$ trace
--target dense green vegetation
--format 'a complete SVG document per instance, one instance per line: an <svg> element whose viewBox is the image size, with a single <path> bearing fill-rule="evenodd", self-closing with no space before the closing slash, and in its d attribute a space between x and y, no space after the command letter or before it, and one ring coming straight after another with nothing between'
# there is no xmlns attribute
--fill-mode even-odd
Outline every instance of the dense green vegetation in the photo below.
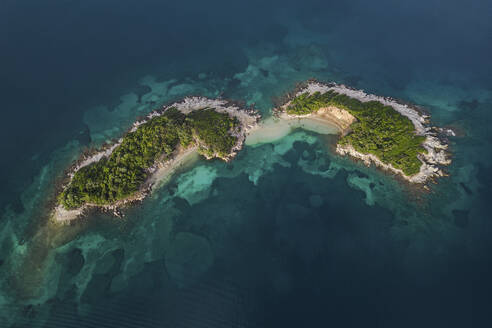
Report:
<svg viewBox="0 0 492 328"><path fill-rule="evenodd" d="M416 135L413 123L390 106L386 106L377 101L363 102L345 95L330 91L323 94L318 92L311 95L305 93L293 99L291 103L286 110L288 114L301 115L312 113L323 107L333 106L346 110L358 120L350 126L351 132L340 139L339 143L343 145L351 144L359 153L374 154L382 161L402 170L407 175L418 174L421 164L416 155L426 152L422 145L425 137Z"/></svg>
<svg viewBox="0 0 492 328"><path fill-rule="evenodd" d="M240 124L236 118L232 118L223 113L219 113L212 109L205 109L194 111L186 115L175 108L170 108L163 114L153 118L139 127L136 131L128 133L123 139L122 143L114 150L109 158L104 158L97 162L82 168L76 172L70 184L59 196L60 203L67 209L71 209L79 207L85 203L91 203L100 205L109 204L127 197L137 191L148 175L147 169L153 165L161 156L165 159L170 157L179 145L185 147L197 145L201 153L205 154L209 157L225 157L229 154L237 139L229 133Z"/></svg>
<svg viewBox="0 0 492 328"><path fill-rule="evenodd" d="M193 132L193 136L199 147L199 151L203 154L209 157L218 156L223 158L230 154L232 147L235 145L237 138L230 134L230 131L232 131L238 127L239 122L236 118L227 120L223 119L224 115L215 111L212 109L196 111L189 114L187 120L189 122Z"/></svg>

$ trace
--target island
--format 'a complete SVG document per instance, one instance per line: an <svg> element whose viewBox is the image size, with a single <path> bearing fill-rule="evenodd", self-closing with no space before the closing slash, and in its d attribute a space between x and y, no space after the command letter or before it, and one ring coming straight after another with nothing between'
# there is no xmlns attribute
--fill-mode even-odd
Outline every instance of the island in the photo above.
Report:
<svg viewBox="0 0 492 328"><path fill-rule="evenodd" d="M448 151L448 136L454 136L454 132L450 129L437 128L430 125L430 117L421 109L414 105L408 104L393 98L376 96L336 83L322 83L315 80L311 80L299 85L294 92L286 95L284 100L274 111L277 117L284 120L293 119L309 118L336 125L340 131L340 137L336 146L336 152L342 155L348 155L361 160L367 165L374 164L379 167L397 174L412 183L424 183L434 177L445 176L443 167L451 163L450 155Z"/></svg>
<svg viewBox="0 0 492 328"><path fill-rule="evenodd" d="M227 161L231 160L242 147L248 130L252 129L259 120L260 116L256 110L242 108L230 101L200 97L188 97L181 101L152 112L143 119L135 122L129 131L117 141L77 161L67 173L66 180L61 189L54 215L57 221L66 221L76 218L89 208L97 208L111 211L118 216L118 208L126 204L141 200L151 191L155 183L191 153L197 152L208 159L217 158Z"/></svg>
<svg viewBox="0 0 492 328"><path fill-rule="evenodd" d="M341 155L348 155L369 165L373 164L399 176L409 183L422 185L427 188L426 182L445 175L444 167L451 163L448 147L448 137L455 135L452 130L431 126L429 116L419 107L391 98L377 96L336 83L326 83L310 80L301 84L292 92L287 94L273 111L274 116L260 122L259 112L226 100L200 97L189 97L150 113L144 118L135 122L122 138L80 158L68 171L59 193L54 211L54 219L59 222L69 221L82 215L88 209L103 209L119 216L121 207L131 203L143 200L157 183L167 176L191 154L198 153L209 159L217 158L229 162L245 144L251 145L272 141L284 136L294 129L302 128L322 133L339 133L335 151Z"/></svg>

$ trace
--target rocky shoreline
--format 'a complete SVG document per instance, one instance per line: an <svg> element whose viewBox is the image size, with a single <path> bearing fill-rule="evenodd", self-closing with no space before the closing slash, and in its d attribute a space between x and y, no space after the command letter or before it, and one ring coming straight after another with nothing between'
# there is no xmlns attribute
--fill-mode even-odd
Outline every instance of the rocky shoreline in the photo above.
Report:
<svg viewBox="0 0 492 328"><path fill-rule="evenodd" d="M248 132L256 127L261 117L259 113L252 109L245 109L241 108L233 102L221 99L211 99L204 97L186 97L180 101L164 106L157 110L151 112L142 119L135 121L132 126L124 135L136 131L138 127L153 118L161 115L167 110L174 107L183 113L187 114L193 111L208 108L212 108L220 113L226 113L231 117L237 118L240 123L232 133L237 139L236 143L227 157L219 157L225 161L229 161L236 156L237 152L242 148ZM69 222L83 216L89 211L95 209L110 213L118 217L122 216L121 208L131 204L140 202L150 194L154 185L162 178L166 175L164 171L172 171L185 159L197 150L197 147L190 147L187 149L178 149L169 160L160 159L152 166L147 169L149 176L138 191L126 198L109 205L101 205L88 203L76 209L70 210L65 209L62 205L57 204L52 212L52 218L57 222ZM104 144L98 151L90 151L80 157L65 173L65 178L58 189L63 190L69 185L75 173L82 168L110 155L123 141L124 136L111 143ZM214 157L206 156L207 160Z"/></svg>
<svg viewBox="0 0 492 328"><path fill-rule="evenodd" d="M374 155L361 153L357 151L350 145L347 146L337 145L336 152L341 155L348 155L361 160L367 165L374 164L379 167L397 174L409 182L423 184L435 178L446 176L445 170L445 166L451 164L450 154L448 151L448 137L456 135L454 131L448 128L446 129L435 127L430 124L430 117L423 109L411 104L389 97L383 97L365 93L364 91L348 87L342 84L332 83L324 83L314 80L310 80L306 82L299 84L293 92L285 95L283 102L273 111L279 118L286 117L295 118L318 115L317 113L306 115L289 115L285 111L291 100L300 95L306 93L311 95L317 92L324 93L332 91L349 96L362 102L377 101L385 105L390 106L404 116L410 119L414 126L417 135L425 136L425 140L422 145L428 153L422 153L418 157L422 164L418 173L411 176L406 175L403 171L394 167L390 164L384 163ZM338 127L346 125L346 122L339 122ZM341 129L342 134L348 131ZM336 119L336 115L331 117Z"/></svg>
<svg viewBox="0 0 492 328"><path fill-rule="evenodd" d="M54 209L54 219L58 222L69 222L83 216L92 210L99 210L110 214L116 217L123 217L122 208L133 204L139 203L145 199L153 190L155 184L166 178L174 172L179 166L185 162L187 158L196 153L197 147L190 147L186 149L179 149L172 157L172 159L166 161L162 160L157 161L151 174L143 184L139 190L132 195L126 198L109 205L102 205L87 203L79 208L71 210L66 210L62 205L57 204Z"/></svg>
<svg viewBox="0 0 492 328"><path fill-rule="evenodd" d="M422 184L447 175L444 168L451 163L450 155L448 151L448 136L455 136L454 131L448 128L438 128L430 124L430 116L421 108L390 97L382 97L374 95L336 83L322 83L314 80L310 80L298 85L294 91L285 95L279 105L273 109L274 116L281 120L289 121L303 119L310 119L326 125L335 126L342 136L350 132L350 125L357 119L345 110L331 106L321 108L314 113L303 115L292 115L285 112L293 98L305 93L312 95L316 92L324 93L331 90L358 100L362 102L377 101L392 108L408 118L413 124L417 135L425 136L425 140L422 145L427 152L419 154L418 158L422 164L418 173L410 176L406 175L403 171L383 162L375 155L358 152L352 145L344 145L337 144L335 151L342 156L348 155L355 159L362 160L365 165L373 164L385 170L396 174L411 183ZM238 139L228 156L219 157L225 161L231 161L243 146L247 136L251 131L261 129L259 122L261 117L255 109L245 109L239 104L221 99L211 99L197 96L193 96L152 111L142 119L137 120L125 134L136 131L140 125L144 124L153 118L161 115L167 110L174 107L184 114L188 114L193 111L207 108L211 108L220 113L226 113L231 117L235 117L240 123L231 134ZM67 210L58 204L53 210L53 216L56 222L68 222L83 215L90 210L97 209L111 213L116 216L121 216L121 208L130 204L142 201L152 191L152 187L161 179L168 174L187 157L196 152L196 147L176 150L171 159L160 159L153 166L148 168L148 177L139 190L129 197L109 205L86 204L76 210ZM105 144L99 151L87 153L72 165L66 173L61 189L66 188L77 171L83 167L110 155L123 141L124 136L112 143ZM208 159L215 157L204 155Z"/></svg>
<svg viewBox="0 0 492 328"><path fill-rule="evenodd" d="M187 114L195 110L203 108L214 108L214 110L220 113L225 113L232 117L235 117L240 123L238 127L231 134L238 139L230 154L226 157L221 157L224 161L229 161L236 156L237 152L242 149L247 133L256 127L262 116L255 109L242 109L234 103L226 100L218 99L211 99L203 97L186 97L181 101L168 106L168 108L175 107L183 113ZM207 159L212 159L213 157L206 156Z"/></svg>

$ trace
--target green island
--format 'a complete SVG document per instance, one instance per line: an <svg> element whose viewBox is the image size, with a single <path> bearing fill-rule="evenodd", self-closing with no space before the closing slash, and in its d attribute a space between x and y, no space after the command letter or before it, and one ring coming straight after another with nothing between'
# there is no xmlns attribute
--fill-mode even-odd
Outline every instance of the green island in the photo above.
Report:
<svg viewBox="0 0 492 328"><path fill-rule="evenodd" d="M263 136L267 141L277 130L284 134L285 123L294 120L309 119L318 124L335 125L341 133L336 150L339 155L348 155L363 160L366 165L374 164L402 176L406 180L413 183L425 183L428 178L447 175L441 168L451 163L447 151L447 139L439 135L443 129L429 126L428 116L423 115L415 108L389 98L378 97L334 83L326 84L310 81L295 96L287 95L285 104L273 110L281 123L271 125L268 120L258 125L260 115L254 110L242 110L227 101L189 96L180 102L148 115L145 120L136 122L131 130L112 146L80 160L78 166L74 166L69 175L70 179L58 195L58 202L55 208L55 218L59 221L67 221L77 217L89 206L116 211L123 205L143 199L162 175L172 171L186 155L196 150L208 159L217 158L227 161L232 158L246 140L246 134L251 141ZM249 131L255 131L256 135L250 135Z"/></svg>
<svg viewBox="0 0 492 328"><path fill-rule="evenodd" d="M85 204L102 205L109 205L126 198L137 192L151 173L149 169L159 161L163 162L172 158L179 148L183 149L196 146L198 152L209 158L217 157L227 160L233 151L238 139L234 133L237 129L240 123L237 118L226 113L221 113L212 108L205 108L184 114L175 107L171 107L158 116L151 118L123 137L121 143L111 152L110 156L102 158L98 161L82 167L74 173L70 182L60 194L58 198L59 203L67 210L79 208Z"/></svg>
<svg viewBox="0 0 492 328"><path fill-rule="evenodd" d="M372 101L362 102L357 99L330 90L324 93L316 92L312 94L305 92L292 99L285 110L288 115L305 115L317 112L320 108L333 107L345 110L355 117L356 121L350 125L349 131L339 139L339 144L343 146L350 145L357 151L364 154L373 154L383 162L403 171L405 175L410 176L418 173L422 164L417 155L428 152L422 145L427 137L416 134L414 125L409 118L401 114L390 106L385 105L378 101Z"/></svg>

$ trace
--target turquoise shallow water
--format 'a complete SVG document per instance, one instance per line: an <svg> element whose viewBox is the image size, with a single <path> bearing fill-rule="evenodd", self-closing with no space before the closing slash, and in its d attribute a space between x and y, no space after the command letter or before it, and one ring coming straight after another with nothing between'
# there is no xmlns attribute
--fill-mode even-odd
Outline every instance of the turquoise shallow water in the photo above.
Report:
<svg viewBox="0 0 492 328"><path fill-rule="evenodd" d="M7 327L265 327L329 326L414 327L485 327L490 325L491 221L490 217L492 118L490 5L481 1L444 3L432 1L397 4L387 1L330 3L314 1L252 2L234 5L229 2L162 4L155 2L86 2L82 5L53 1L49 5L26 2L21 4L8 1L0 12L2 23L1 84L4 124L1 134L1 160L0 279L0 324ZM415 194L382 172L336 156L331 149L337 137L298 130L272 143L246 147L232 163L196 160L185 167L141 205L128 209L123 220L96 214L70 226L55 228L46 223L46 212L56 179L84 148L120 136L136 118L163 104L187 95L221 96L247 101L268 117L274 100L303 80L311 77L344 83L375 93L411 101L428 109L435 124L454 127L460 135L450 140L454 158L449 177L441 180L429 194Z"/></svg>

